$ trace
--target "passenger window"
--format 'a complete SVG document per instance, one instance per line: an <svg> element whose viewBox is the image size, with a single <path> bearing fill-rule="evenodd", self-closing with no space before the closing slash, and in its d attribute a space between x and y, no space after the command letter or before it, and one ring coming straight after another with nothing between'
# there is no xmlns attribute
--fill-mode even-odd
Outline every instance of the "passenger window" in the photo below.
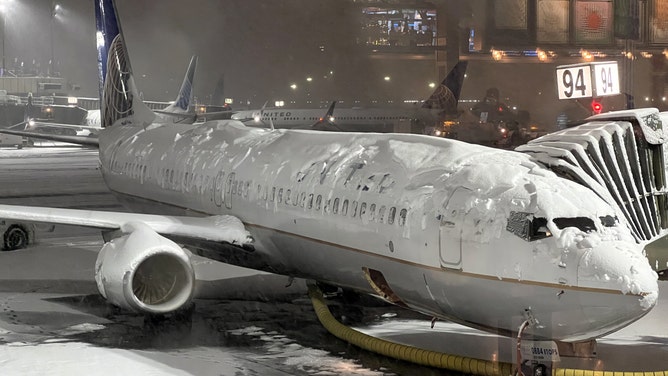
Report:
<svg viewBox="0 0 668 376"><path fill-rule="evenodd" d="M272 187L270 199L271 202L274 202L276 194L276 188L274 187Z"/></svg>
<svg viewBox="0 0 668 376"><path fill-rule="evenodd" d="M335 198L334 200L333 209L333 214L338 214L339 202L339 198Z"/></svg>
<svg viewBox="0 0 668 376"><path fill-rule="evenodd" d="M231 194L233 195L237 193L237 187L238 183L237 181L233 181L232 184L232 189Z"/></svg>
<svg viewBox="0 0 668 376"><path fill-rule="evenodd" d="M365 204L364 202L360 204L359 213L359 218L360 216L361 220L366 212L366 202Z"/></svg>
<svg viewBox="0 0 668 376"><path fill-rule="evenodd" d="M301 192L300 195L299 204L302 209L305 205L306 199L306 194L305 192Z"/></svg>
<svg viewBox="0 0 668 376"><path fill-rule="evenodd" d="M341 211L341 215L346 216L348 211L348 201L349 200L345 199L342 204Z"/></svg>
<svg viewBox="0 0 668 376"><path fill-rule="evenodd" d="M358 203L357 201L353 201L352 204L352 212L351 216L352 218L356 217L357 213Z"/></svg>
<svg viewBox="0 0 668 376"><path fill-rule="evenodd" d="M378 214L378 221L381 223L385 222L384 221L384 217L386 208L385 206L381 206L379 209Z"/></svg>
<svg viewBox="0 0 668 376"><path fill-rule="evenodd" d="M290 202L291 190L289 189L286 190L285 199L285 203L287 206Z"/></svg>
<svg viewBox="0 0 668 376"><path fill-rule="evenodd" d="M277 202L280 203L282 203L283 193L283 188L280 188L278 192Z"/></svg>
<svg viewBox="0 0 668 376"><path fill-rule="evenodd" d="M324 211L325 213L329 213L330 211L330 205L331 201L332 200L328 199L327 200L324 207Z"/></svg>
<svg viewBox="0 0 668 376"><path fill-rule="evenodd" d="M376 206L375 204L371 204L369 207L369 219L370 221L374 221L375 220L376 212Z"/></svg>
<svg viewBox="0 0 668 376"><path fill-rule="evenodd" d="M403 226L406 224L407 210L408 209L403 209L400 211L398 223L399 226Z"/></svg>
<svg viewBox="0 0 668 376"><path fill-rule="evenodd" d="M315 210L316 209L318 212L321 208L322 196L320 195L319 194L316 198Z"/></svg>
<svg viewBox="0 0 668 376"><path fill-rule="evenodd" d="M307 205L308 209L312 209L313 205L313 194L311 194L313 193L309 194L308 199L308 203Z"/></svg>
<svg viewBox="0 0 668 376"><path fill-rule="evenodd" d="M394 223L396 213L396 209L395 207L391 207L389 210L387 222L390 225Z"/></svg>

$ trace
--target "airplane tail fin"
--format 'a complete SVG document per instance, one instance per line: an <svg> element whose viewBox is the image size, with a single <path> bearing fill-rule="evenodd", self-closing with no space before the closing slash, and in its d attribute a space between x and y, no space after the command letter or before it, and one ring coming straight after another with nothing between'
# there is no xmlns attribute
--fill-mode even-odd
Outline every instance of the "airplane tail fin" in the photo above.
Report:
<svg viewBox="0 0 668 376"><path fill-rule="evenodd" d="M325 115L325 118L331 118L333 115L334 110L335 106L337 103L337 101L333 101L330 105L330 106L327 111Z"/></svg>
<svg viewBox="0 0 668 376"><path fill-rule="evenodd" d="M194 107L192 106L193 100L193 91L192 91L194 79L198 58L195 54L191 59L185 76L178 94L174 102L164 109L162 110L163 112L182 113L188 113L192 112L194 115Z"/></svg>
<svg viewBox="0 0 668 376"><path fill-rule="evenodd" d="M459 61L427 100L423 103L422 108L431 109L439 109L448 114L453 114L457 113L457 104L459 99L468 62L466 61Z"/></svg>
<svg viewBox="0 0 668 376"><path fill-rule="evenodd" d="M130 62L123 36L120 23L117 17L117 11L114 0L94 0L95 8L97 33L96 33L98 56L98 69L100 89L101 125L107 127L119 124L147 125L153 121L155 115L142 101L134 80Z"/></svg>
<svg viewBox="0 0 668 376"><path fill-rule="evenodd" d="M336 123L333 115L335 106L337 103L337 101L333 101L327 111L324 117L320 118L316 123L311 126L311 129L317 130L328 131L343 131Z"/></svg>

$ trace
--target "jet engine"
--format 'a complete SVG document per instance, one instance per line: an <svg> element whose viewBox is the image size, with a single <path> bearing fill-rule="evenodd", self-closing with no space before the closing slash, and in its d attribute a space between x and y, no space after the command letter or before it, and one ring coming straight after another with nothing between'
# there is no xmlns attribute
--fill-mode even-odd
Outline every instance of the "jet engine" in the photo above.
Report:
<svg viewBox="0 0 668 376"><path fill-rule="evenodd" d="M190 259L190 252L182 248L170 240L160 235L144 223L129 223L122 227L124 235L105 243L98 256L95 267L95 277L98 289L102 296L114 305L137 312L156 314L169 313L187 305L193 297L195 282L194 272Z"/></svg>

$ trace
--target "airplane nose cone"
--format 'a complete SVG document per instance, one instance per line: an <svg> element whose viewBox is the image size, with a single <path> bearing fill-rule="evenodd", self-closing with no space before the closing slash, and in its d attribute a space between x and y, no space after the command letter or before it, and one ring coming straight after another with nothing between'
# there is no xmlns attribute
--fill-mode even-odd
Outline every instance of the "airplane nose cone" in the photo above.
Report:
<svg viewBox="0 0 668 376"><path fill-rule="evenodd" d="M634 243L622 241L601 241L591 245L582 255L578 268L578 284L582 287L587 287L618 291L625 295L637 296L640 310L647 311L654 306L658 297L658 275L652 269L642 251L642 247Z"/></svg>

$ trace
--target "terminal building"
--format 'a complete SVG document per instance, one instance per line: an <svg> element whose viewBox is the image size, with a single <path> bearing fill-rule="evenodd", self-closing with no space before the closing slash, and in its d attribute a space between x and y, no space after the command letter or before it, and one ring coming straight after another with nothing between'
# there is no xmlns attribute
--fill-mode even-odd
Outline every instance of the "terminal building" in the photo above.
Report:
<svg viewBox="0 0 668 376"><path fill-rule="evenodd" d="M668 0L479 0L463 1L348 0L337 4L339 12L321 16L335 17L342 30L337 39L322 42L319 65L328 68L324 78L334 85L318 86L314 80L309 91L297 91L284 84L284 90L273 94L290 107L326 107L335 98L341 107L370 106L416 106L429 95L458 60L470 61L459 106L469 110L489 92L496 92L507 108L528 113L530 122L546 130L553 130L559 118L580 119L592 113L592 100L560 101L556 93L556 66L586 62L615 61L619 66L622 94L597 100L603 111L649 106L668 110L666 87L668 56ZM69 82L55 72L29 69L8 60L7 68L0 79L0 89L14 95L59 96L77 95L77 85ZM248 104L250 99L234 97L234 104ZM259 97L252 104L259 107L268 97ZM79 102L83 108L95 108L95 103ZM231 98L236 93L224 93Z"/></svg>
<svg viewBox="0 0 668 376"><path fill-rule="evenodd" d="M605 111L637 107L656 107L662 110L668 109L666 88L668 56L668 0L489 0L455 1L351 0L349 4L358 24L354 43L365 52L366 64L370 69L390 78L389 83L379 79L364 84L371 87L368 92L385 92L383 100L395 103L423 99L431 92L429 84L438 83L459 59L469 60L467 76L464 86L460 106L480 100L490 88L496 88L507 107L529 111L533 121L547 128L554 126L559 115L565 114L572 120L592 114L591 100L563 102L558 100L555 71L557 66L587 62L614 61L618 63L622 95L598 100Z"/></svg>

